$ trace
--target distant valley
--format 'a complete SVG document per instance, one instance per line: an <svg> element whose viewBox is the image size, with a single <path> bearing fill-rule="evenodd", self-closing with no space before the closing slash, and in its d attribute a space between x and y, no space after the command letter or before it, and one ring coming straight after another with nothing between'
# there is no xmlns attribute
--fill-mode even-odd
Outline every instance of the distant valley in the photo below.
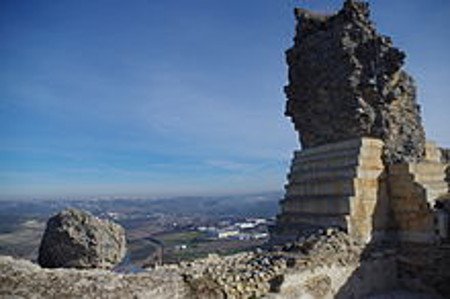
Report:
<svg viewBox="0 0 450 299"><path fill-rule="evenodd" d="M0 211L0 255L9 255L33 260L37 258L39 244L47 219L52 215L68 207L73 207L86 210L101 218L110 219L121 224L127 231L128 247L127 266L122 266L124 271L128 271L127 267L131 265L138 268L152 266L160 262L171 263L205 256L210 253L228 254L257 247L267 240L267 228L278 211L278 202L282 195L281 191L257 194L210 197L184 197L153 199L112 199L66 200L61 199L49 200L15 201L1 201L2 207Z"/></svg>

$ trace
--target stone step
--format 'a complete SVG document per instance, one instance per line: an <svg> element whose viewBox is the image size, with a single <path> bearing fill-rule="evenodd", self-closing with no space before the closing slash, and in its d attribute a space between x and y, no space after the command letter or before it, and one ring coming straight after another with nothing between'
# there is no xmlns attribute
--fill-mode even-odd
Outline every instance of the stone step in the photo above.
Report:
<svg viewBox="0 0 450 299"><path fill-rule="evenodd" d="M415 177L415 181L421 182L438 181L445 181L445 177L446 177L444 173L436 173L428 174L430 173L425 174L421 173L417 173L413 176Z"/></svg>
<svg viewBox="0 0 450 299"><path fill-rule="evenodd" d="M305 157L317 155L330 153L338 151L345 151L350 149L373 148L382 148L384 143L380 140L371 138L359 138L336 143L324 145L313 148L301 150L294 153L295 157Z"/></svg>
<svg viewBox="0 0 450 299"><path fill-rule="evenodd" d="M280 218L280 225L283 226L283 224L293 225L297 224L300 225L308 225L324 227L339 226L337 227L347 228L347 215L331 214L328 215L324 214L296 213L283 213Z"/></svg>
<svg viewBox="0 0 450 299"><path fill-rule="evenodd" d="M308 156L300 155L304 152L297 152L292 159L292 161L300 161L307 162L311 161L311 162L319 160L327 160L338 159L344 157L368 157L377 158L381 160L381 150L372 148L363 149L355 148L356 149L344 150L346 151L341 150L332 152L324 152L319 155L306 155Z"/></svg>
<svg viewBox="0 0 450 299"><path fill-rule="evenodd" d="M405 175L408 173L415 175L438 174L444 173L447 166L443 163L424 161L426 162L417 163L401 164L393 165L389 166L388 171L390 176L398 176Z"/></svg>
<svg viewBox="0 0 450 299"><path fill-rule="evenodd" d="M395 178L395 180L390 179L392 180L390 181L397 186L408 187L414 184L425 188L438 189L446 188L447 184L444 180L432 180L428 181L422 180L420 181L405 177L400 177L402 178Z"/></svg>
<svg viewBox="0 0 450 299"><path fill-rule="evenodd" d="M391 188L391 194L394 196L404 196L406 192L425 192L426 197L428 201L432 200L436 198L441 195L448 193L448 186L445 182L439 181L432 182L422 183L407 181L399 181L395 180L395 188ZM414 189L410 188L414 185Z"/></svg>
<svg viewBox="0 0 450 299"><path fill-rule="evenodd" d="M365 157L378 158L381 162L381 150L377 148L369 148L363 149L356 148L352 149L348 149L344 151L324 152L319 154L303 156L299 155L294 155L293 162L301 161L303 163L309 163L317 161L325 160L329 160L340 159L346 157L350 158Z"/></svg>
<svg viewBox="0 0 450 299"><path fill-rule="evenodd" d="M371 169L341 167L327 169L315 170L309 172L299 171L291 172L287 177L289 182L296 183L306 183L317 180L318 181L347 180L350 180L354 178L363 178L372 179L377 178L382 174L382 169L376 167Z"/></svg>
<svg viewBox="0 0 450 299"><path fill-rule="evenodd" d="M441 162L441 155L442 155L440 150L437 146L435 142L429 141L427 141L425 147L425 158L428 162L429 161Z"/></svg>
<svg viewBox="0 0 450 299"><path fill-rule="evenodd" d="M410 167L410 172L417 176L431 174L429 175L438 174L442 174L445 178L445 173L446 165L442 163L426 162L422 162L424 163L412 164Z"/></svg>
<svg viewBox="0 0 450 299"><path fill-rule="evenodd" d="M306 172L324 170L332 168L354 168L359 167L365 169L371 169L376 168L383 169L383 164L379 161L375 159L361 157L357 158L353 157L345 157L340 159L328 160L324 160L307 163L296 162L291 165L290 172L295 172L299 171Z"/></svg>
<svg viewBox="0 0 450 299"><path fill-rule="evenodd" d="M302 196L294 195L292 196L285 196L283 199L279 201L281 205L282 204L285 202L292 201L294 201L293 202L305 200L318 200L325 199L329 201L340 200L346 200L350 197L346 196L331 196L333 195L328 196L324 196L320 195L316 196L309 195L311 196Z"/></svg>
<svg viewBox="0 0 450 299"><path fill-rule="evenodd" d="M356 179L351 180L336 180L327 182L323 182L317 181L315 183L305 184L299 184L291 183L285 186L287 196L300 195L322 195L353 196L357 190L363 188L363 189L359 191L364 191L364 194L376 196L378 183L378 180L374 179L372 180L366 179L362 180Z"/></svg>
<svg viewBox="0 0 450 299"><path fill-rule="evenodd" d="M436 188L440 189L444 188L448 186L446 182L442 180L433 180L421 181L409 179L404 178L406 179L396 179L392 181L395 182L396 186L410 186L413 184L419 187L426 188L436 189Z"/></svg>
<svg viewBox="0 0 450 299"><path fill-rule="evenodd" d="M281 208L283 213L295 213L300 212L318 214L350 214L350 202L351 198L347 197L310 197L308 198L303 198L295 200L290 199L285 201L281 204Z"/></svg>

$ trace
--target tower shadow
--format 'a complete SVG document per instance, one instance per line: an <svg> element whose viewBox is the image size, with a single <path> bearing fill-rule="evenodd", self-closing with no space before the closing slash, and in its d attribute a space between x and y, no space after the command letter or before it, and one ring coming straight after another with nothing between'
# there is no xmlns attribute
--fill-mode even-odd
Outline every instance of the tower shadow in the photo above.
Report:
<svg viewBox="0 0 450 299"><path fill-rule="evenodd" d="M411 177L405 189L403 196L395 196L393 191L387 180L386 170L380 177L381 182L387 189L383 191L380 187L380 193L373 212L372 221L372 235L370 241L365 245L358 262L358 266L347 280L336 293L335 298L340 299L381 298L412 298L441 298L450 298L450 251L450 247L446 247L433 241L435 236L430 236L430 240L421 240L417 237L430 232L429 227L434 232L435 220L435 211L426 202L426 190ZM419 231L422 226L423 232Z"/></svg>

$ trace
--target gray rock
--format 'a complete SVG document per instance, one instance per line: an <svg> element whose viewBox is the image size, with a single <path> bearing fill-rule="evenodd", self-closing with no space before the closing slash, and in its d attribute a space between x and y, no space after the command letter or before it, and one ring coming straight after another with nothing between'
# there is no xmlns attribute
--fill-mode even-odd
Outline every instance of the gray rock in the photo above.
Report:
<svg viewBox="0 0 450 299"><path fill-rule="evenodd" d="M318 15L302 9L297 9L296 14L298 22L293 46L286 53L289 70L289 84L284 88L287 98L286 115L291 117L297 131L303 148L307 148L362 137L373 137L381 139L385 142L384 158L387 163L414 162L423 159L425 148L425 135L420 116L420 108L416 100L416 87L413 79L402 69L406 54L393 46L390 38L378 34L374 26L369 19L369 3L347 0L342 10L333 15Z"/></svg>
<svg viewBox="0 0 450 299"><path fill-rule="evenodd" d="M78 268L83 269L94 268L109 269L113 267L121 261L125 255L126 251L126 242L124 229L119 225L107 220L101 220L87 212L75 209L67 209L52 217L48 220L46 229L41 242L39 250L38 262L42 267L51 268Z"/></svg>
<svg viewBox="0 0 450 299"><path fill-rule="evenodd" d="M181 299L198 298L191 295L189 289L179 274L169 269L165 269L125 275L106 270L96 269L85 270L71 269L44 269L26 260L18 260L11 257L0 256L0 298L32 298L36 299L59 298L80 298L113 299L117 298L124 299Z"/></svg>

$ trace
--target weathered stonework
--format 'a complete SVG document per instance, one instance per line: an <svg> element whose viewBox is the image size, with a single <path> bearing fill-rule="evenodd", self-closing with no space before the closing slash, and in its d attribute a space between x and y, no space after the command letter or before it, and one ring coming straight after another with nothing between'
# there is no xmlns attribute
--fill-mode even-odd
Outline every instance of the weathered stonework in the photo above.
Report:
<svg viewBox="0 0 450 299"><path fill-rule="evenodd" d="M290 83L285 90L289 98L287 110L299 131L304 150L295 152L287 184L285 197L281 202L281 212L272 231L272 242L285 244L224 257L212 255L205 259L148 269L136 274L121 274L103 270L45 269L31 263L0 256L0 297L15 298L255 298L277 299L296 298L364 298L371 299L386 298L441 299L450 297L450 238L437 229L446 225L450 230L450 220L442 221L450 212L450 198L444 172L449 162L448 151L439 151L434 143L425 143L412 79L401 69L404 54L393 47L389 39L377 35L368 19L368 6L363 3L347 0L342 11L332 16L320 16L298 9L299 22L295 46L288 52ZM52 240L47 249L57 248L56 260L68 258L64 263L90 265L93 254L86 254L86 243L98 243L92 232L80 227L87 221L74 225L63 225L64 236ZM122 256L121 241L113 256ZM67 243L67 234L77 241ZM53 262L51 257L43 255L45 261ZM117 239L124 239L120 231ZM99 259L93 258L96 266Z"/></svg>
<svg viewBox="0 0 450 299"><path fill-rule="evenodd" d="M450 149L447 149L441 148L441 161L446 164L446 181L450 190Z"/></svg>
<svg viewBox="0 0 450 299"><path fill-rule="evenodd" d="M383 239L418 242L435 242L439 239L436 222L438 212L435 208L437 200L450 191L445 180L445 164L441 162L440 152L434 143L427 143L425 156L421 162L384 165L382 159L383 141L374 139L363 138L316 147L296 152L291 167L285 197L280 203L281 211L277 218L277 223L272 229L272 242L277 243L296 240L302 233L319 228L340 227L359 240L366 242Z"/></svg>
<svg viewBox="0 0 450 299"><path fill-rule="evenodd" d="M367 138L363 138L330 144L295 152L286 188L285 198L280 202L281 212L272 233L275 243L295 240L302 231L335 226L344 229L356 238L368 242L372 236L375 225L381 226L387 220L382 218L388 213L381 213L379 209L387 209L387 197L384 182L384 167L382 159L383 141ZM378 216L376 225L373 221L375 211Z"/></svg>
<svg viewBox="0 0 450 299"><path fill-rule="evenodd" d="M286 115L291 117L299 134L303 150L295 153L286 187L285 198L280 202L281 210L272 234L274 242L294 239L301 232L320 227L339 226L358 239L368 242L374 237L382 239L384 234L402 236L409 240L433 241L436 236L436 198L448 192L448 185L445 181L445 165L441 160L443 156L435 144L425 142L425 134L421 123L420 110L416 100L416 88L412 79L403 69L405 54L393 46L390 38L379 35L370 20L368 3L352 0L346 0L342 9L334 15L320 15L301 9L295 10L298 22L293 47L286 52L289 69L289 84L285 88L287 99Z"/></svg>
<svg viewBox="0 0 450 299"><path fill-rule="evenodd" d="M444 148L440 148L441 154L441 158L443 163L450 163L450 149Z"/></svg>
<svg viewBox="0 0 450 299"><path fill-rule="evenodd" d="M445 298L450 298L450 243L443 243L431 246L429 244L407 242L409 243L401 243L397 251L397 276L399 287L407 288L414 291L431 292L438 293Z"/></svg>
<svg viewBox="0 0 450 299"><path fill-rule="evenodd" d="M214 256L177 265L167 265L145 270L137 274L121 274L103 270L45 269L26 261L0 256L0 298L151 298L196 299L200 298L221 299L261 298L270 299L303 298L334 298L338 299L357 298L413 298L441 299L450 293L447 282L450 274L448 264L449 251L442 246L428 254L427 247L407 246L399 249L386 246L376 248L366 247L343 232L335 229L328 229L315 232L287 245L274 248L270 251L248 252L224 257ZM402 290L398 297L391 290Z"/></svg>
<svg viewBox="0 0 450 299"><path fill-rule="evenodd" d="M436 231L436 212L435 208L436 200L449 191L448 186L445 181L445 169L446 165L441 162L441 157L440 152L434 143L428 143L425 159L418 163L409 163L389 165L387 169L388 176L389 196L391 223L390 231L393 232L397 240L419 242L435 242L438 238Z"/></svg>
<svg viewBox="0 0 450 299"><path fill-rule="evenodd" d="M14 260L10 258L0 257L0 296L44 298L52 297L91 298L214 298L298 298L321 295L325 298L330 298L337 294L346 281L361 264L360 257L363 247L349 236L341 231L332 229L312 234L293 244L274 249L270 252L248 252L225 257L213 256L192 262L159 267L137 274L124 275L100 270L78 271L70 269L49 270L40 268L28 262ZM368 280L366 288L356 285L348 286L348 290L364 296L378 289L390 289L384 285L393 281L379 280ZM365 261L372 262L373 258L369 256ZM390 268L395 269L395 263L390 263ZM21 288L15 287L19 283L23 284Z"/></svg>
<svg viewBox="0 0 450 299"><path fill-rule="evenodd" d="M297 8L296 13L298 22L293 46L286 53L289 70L289 83L285 88L287 98L286 115L291 117L299 136L303 148L307 149L321 145L361 137L373 137L385 141L384 160L389 163L421 161L425 150L425 134L421 123L420 110L416 100L416 89L414 81L402 68L405 56L403 52L394 47L389 37L379 35L369 19L369 8L366 2L347 0L342 10L334 15L319 15Z"/></svg>

